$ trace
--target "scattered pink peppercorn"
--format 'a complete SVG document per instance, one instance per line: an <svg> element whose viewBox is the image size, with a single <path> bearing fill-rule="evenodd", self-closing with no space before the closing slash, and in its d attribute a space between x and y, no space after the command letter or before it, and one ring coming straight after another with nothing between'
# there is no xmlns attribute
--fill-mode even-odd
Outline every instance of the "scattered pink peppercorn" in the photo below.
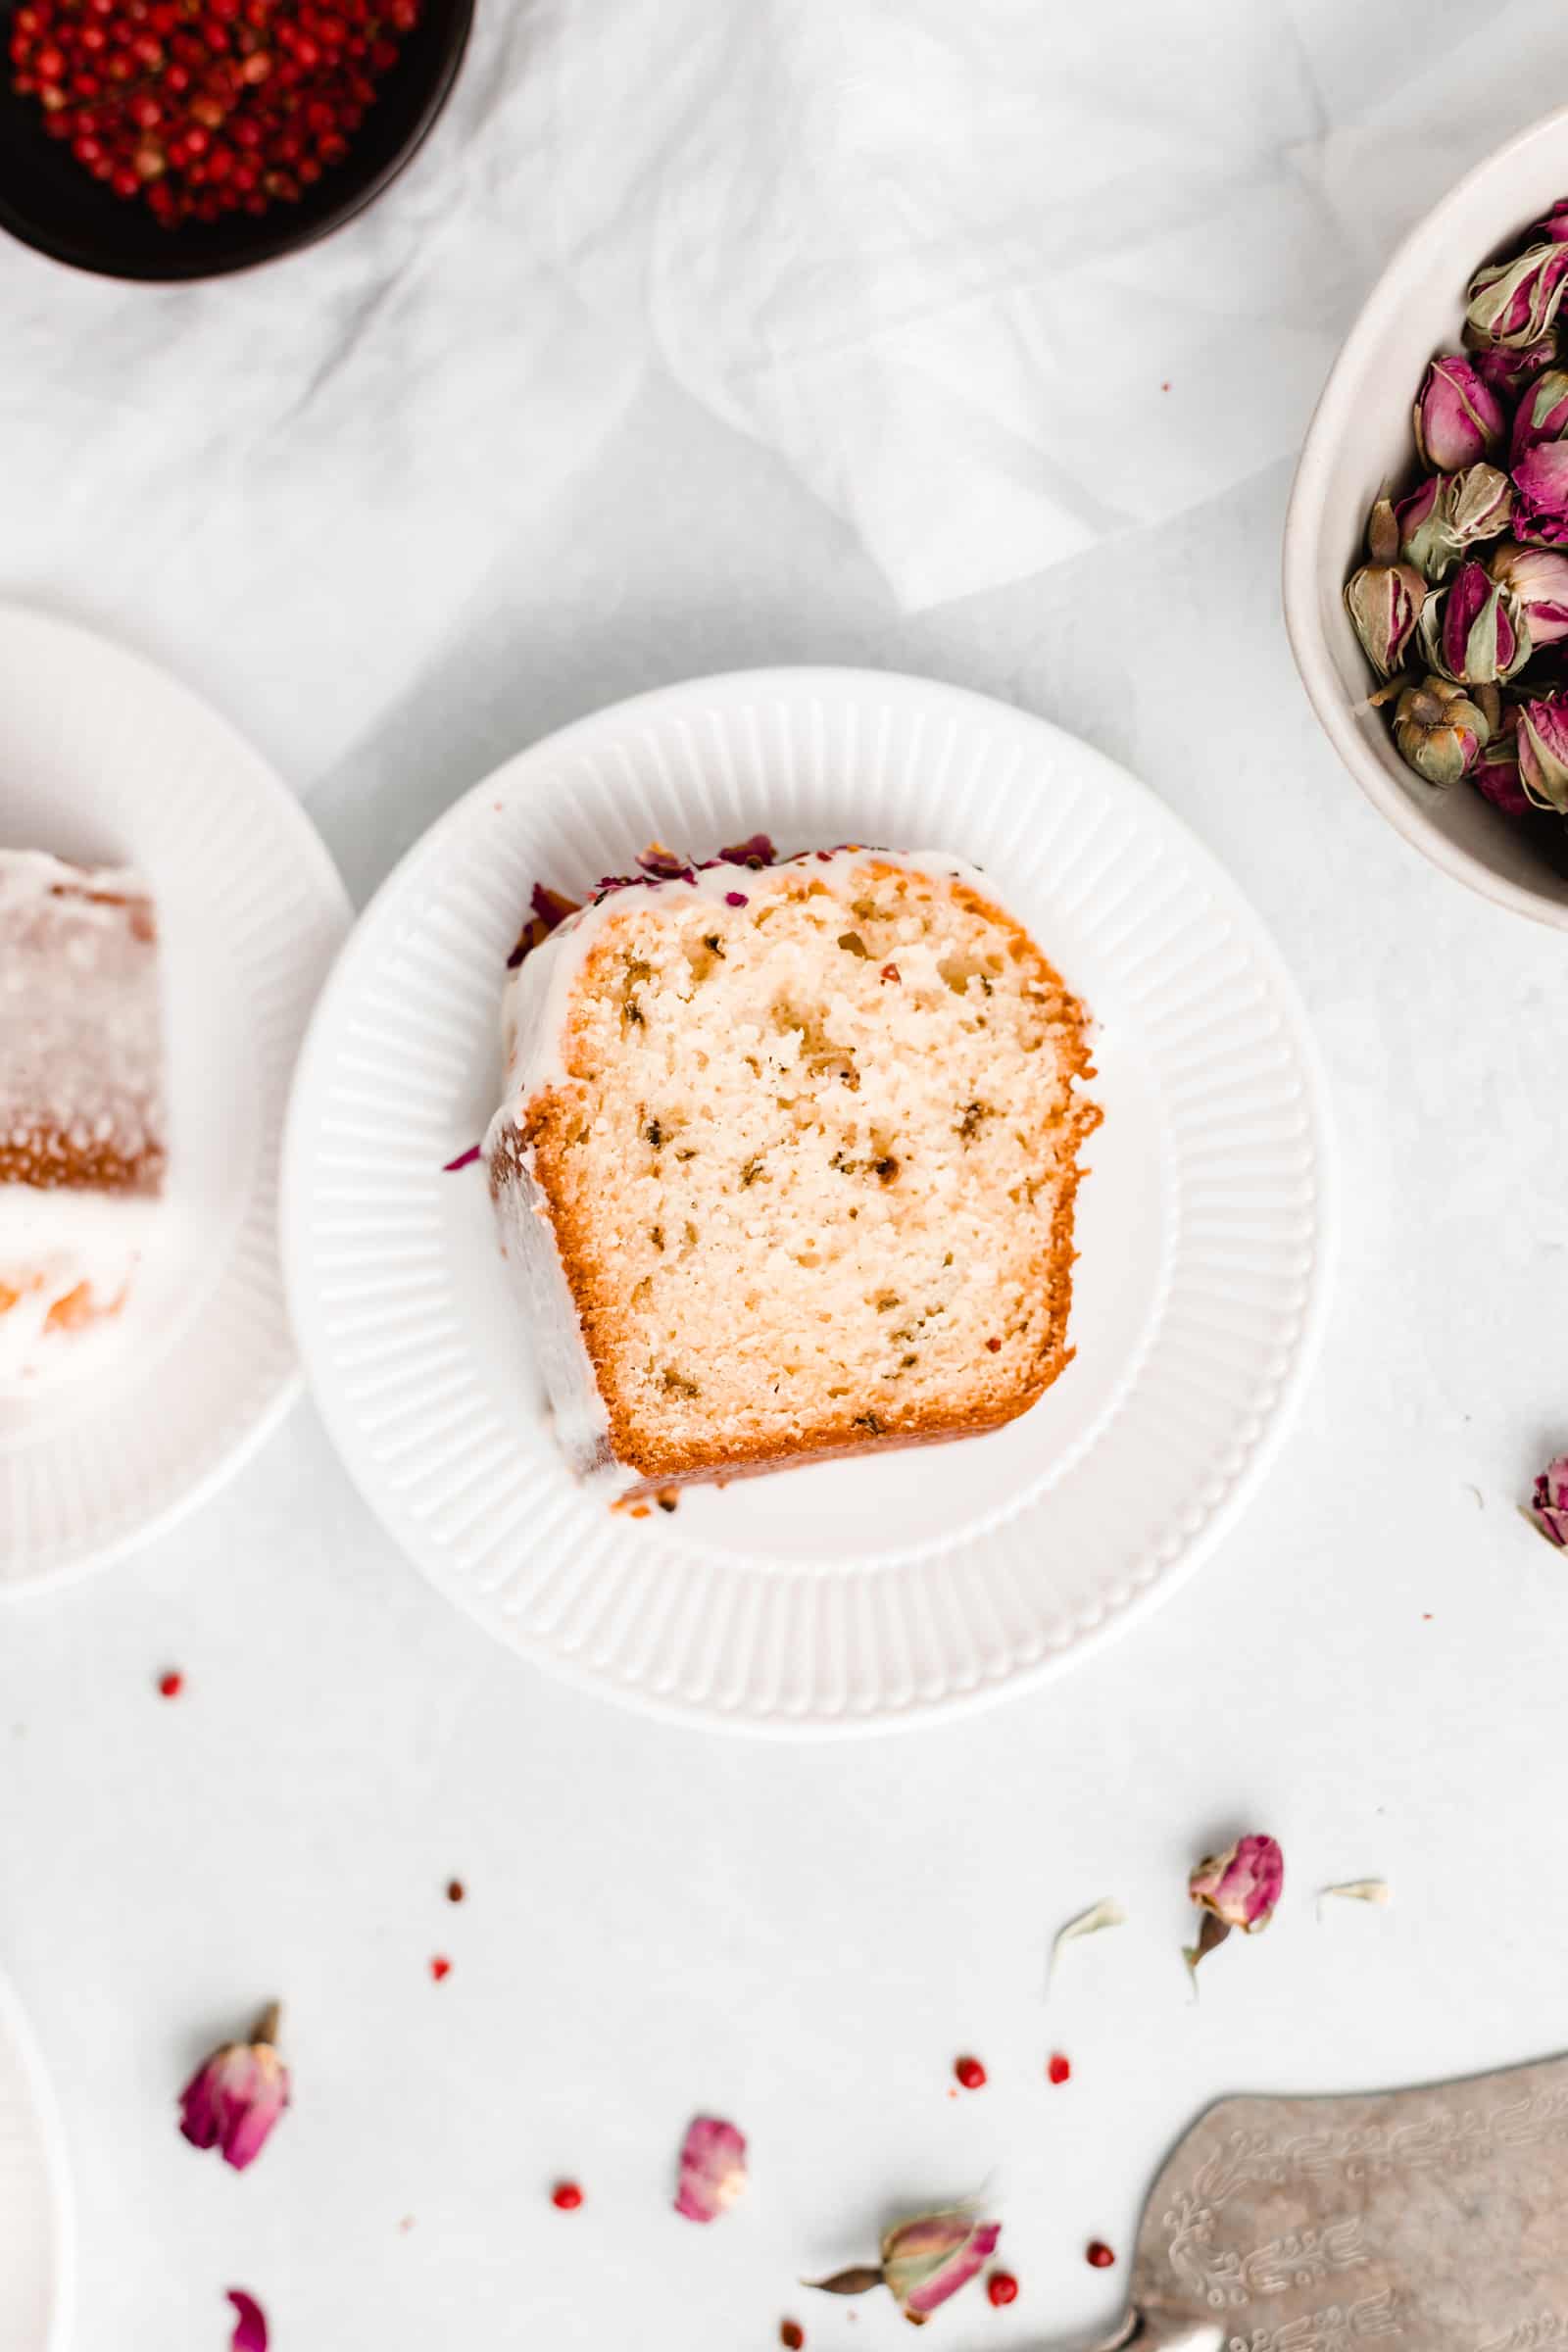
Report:
<svg viewBox="0 0 1568 2352"><path fill-rule="evenodd" d="M806 2342L805 2331L798 2322L786 2318L780 2325L779 2337L781 2345L785 2347L787 2352L801 2352Z"/></svg>
<svg viewBox="0 0 1568 2352"><path fill-rule="evenodd" d="M430 1960L429 1966L431 1978L439 1984L451 1973L452 1961L447 1957L437 1955Z"/></svg>
<svg viewBox="0 0 1568 2352"><path fill-rule="evenodd" d="M980 2059L966 2054L956 2061L954 2071L958 2083L966 2089L977 2089L985 2085L988 2080L986 2070Z"/></svg>
<svg viewBox="0 0 1568 2352"><path fill-rule="evenodd" d="M563 2180L556 2185L552 2192L552 2203L558 2210L572 2211L579 2209L584 2200L584 2193L579 2184L571 2180Z"/></svg>
<svg viewBox="0 0 1568 2352"><path fill-rule="evenodd" d="M448 1883L446 1889L446 1896L449 1902L456 1904L463 1902L466 1895L465 1884L459 1879L455 1878Z"/></svg>
<svg viewBox="0 0 1568 2352"><path fill-rule="evenodd" d="M1071 2075L1071 2065L1065 2055L1056 2051L1050 2058L1047 2069L1049 2080L1053 2084L1059 2085L1067 2082Z"/></svg>
<svg viewBox="0 0 1568 2352"><path fill-rule="evenodd" d="M1097 2239L1090 2242L1086 2250L1086 2259L1090 2266L1099 2269L1112 2267L1115 2261L1115 2256L1111 2248L1102 2241Z"/></svg>
<svg viewBox="0 0 1568 2352"><path fill-rule="evenodd" d="M173 1698L179 1695L183 1688L183 1676L178 1670L168 1670L160 1677L157 1686L160 1695L166 1698Z"/></svg>
<svg viewBox="0 0 1568 2352"><path fill-rule="evenodd" d="M995 2308L1011 2304L1018 2296L1018 2281L1012 2274L999 2270L991 2274L987 2280L987 2291L990 2302Z"/></svg>

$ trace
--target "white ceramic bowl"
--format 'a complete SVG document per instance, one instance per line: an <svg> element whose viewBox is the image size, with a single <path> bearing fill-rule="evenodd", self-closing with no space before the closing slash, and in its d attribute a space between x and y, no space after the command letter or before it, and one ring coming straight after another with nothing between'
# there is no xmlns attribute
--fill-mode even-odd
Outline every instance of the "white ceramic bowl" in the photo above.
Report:
<svg viewBox="0 0 1568 2352"><path fill-rule="evenodd" d="M1411 408L1427 363L1440 349L1458 349L1465 285L1473 270L1568 193L1568 108L1552 114L1493 153L1454 186L1406 238L1370 293L1326 383L1303 446L1287 517L1284 559L1284 612L1294 654L1316 713L1351 774L1398 831L1445 870L1496 902L1537 920L1568 929L1568 874L1554 872L1529 829L1504 817L1467 785L1440 793L1426 784L1397 757L1384 712L1366 710L1370 671L1343 604L1344 582L1359 557L1368 511L1384 483L1400 484L1412 469Z"/></svg>

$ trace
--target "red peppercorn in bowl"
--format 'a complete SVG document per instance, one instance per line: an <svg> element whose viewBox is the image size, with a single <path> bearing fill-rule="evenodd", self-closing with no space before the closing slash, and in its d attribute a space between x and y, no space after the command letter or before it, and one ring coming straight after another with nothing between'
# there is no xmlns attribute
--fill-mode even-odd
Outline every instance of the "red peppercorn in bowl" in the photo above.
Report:
<svg viewBox="0 0 1568 2352"><path fill-rule="evenodd" d="M100 273L144 280L192 279L244 269L317 241L368 205L421 144L454 83L470 28L473 0L0 0L0 225L54 259Z"/></svg>

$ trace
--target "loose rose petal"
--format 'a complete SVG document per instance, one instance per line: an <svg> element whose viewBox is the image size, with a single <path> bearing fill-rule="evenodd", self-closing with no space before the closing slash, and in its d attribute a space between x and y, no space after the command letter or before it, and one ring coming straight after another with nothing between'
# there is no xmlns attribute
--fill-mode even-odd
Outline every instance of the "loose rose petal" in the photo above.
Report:
<svg viewBox="0 0 1568 2352"><path fill-rule="evenodd" d="M1048 1971L1048 1991L1059 1953L1064 1945L1075 1939L1125 1924L1127 1915L1120 1904L1112 1898L1104 1898L1063 1926L1054 1939Z"/></svg>
<svg viewBox="0 0 1568 2352"><path fill-rule="evenodd" d="M443 1165L443 1172L456 1172L477 1161L481 1153L481 1146L475 1145Z"/></svg>
<svg viewBox="0 0 1568 2352"><path fill-rule="evenodd" d="M1568 1546L1568 1454L1560 1454L1552 1459L1537 1478L1533 1497L1527 1513L1544 1537L1556 1547Z"/></svg>
<svg viewBox="0 0 1568 2352"><path fill-rule="evenodd" d="M1392 1889L1387 1881L1378 1878L1329 1885L1319 1890L1319 1901L1330 1896L1351 1899L1387 1908L1392 1901Z"/></svg>
<svg viewBox="0 0 1568 2352"><path fill-rule="evenodd" d="M691 2123L682 2147L675 2210L686 2218L702 2224L710 2223L728 2209L744 2191L748 2180L745 2137L731 2122L700 2116Z"/></svg>
<svg viewBox="0 0 1568 2352"><path fill-rule="evenodd" d="M269 2338L268 2323L259 2302L245 2290L231 2289L225 2291L238 2316L231 2339L231 2352L268 2352Z"/></svg>
<svg viewBox="0 0 1568 2352"><path fill-rule="evenodd" d="M732 906L743 906L750 903L747 895L738 891L730 891L725 893L725 903Z"/></svg>

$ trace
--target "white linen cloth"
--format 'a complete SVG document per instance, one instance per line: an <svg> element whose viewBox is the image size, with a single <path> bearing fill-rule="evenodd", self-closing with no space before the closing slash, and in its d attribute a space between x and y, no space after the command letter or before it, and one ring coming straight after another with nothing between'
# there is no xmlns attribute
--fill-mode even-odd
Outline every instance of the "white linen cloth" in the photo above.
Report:
<svg viewBox="0 0 1568 2352"><path fill-rule="evenodd" d="M77 279L6 241L0 248L0 556L7 589L94 616L143 612L146 641L249 719L268 664L270 751L308 775L343 757L383 706L387 677L416 678L483 594L498 557L581 476L653 371L768 449L855 532L907 611L1000 584L1201 502L1295 447L1347 317L1393 240L1460 168L1568 86L1568 19L1522 0L1479 14L1453 0L1367 9L1361 0L1206 0L1152 15L1135 0L486 0L454 104L409 174L362 220L316 251L244 278L168 290Z"/></svg>

